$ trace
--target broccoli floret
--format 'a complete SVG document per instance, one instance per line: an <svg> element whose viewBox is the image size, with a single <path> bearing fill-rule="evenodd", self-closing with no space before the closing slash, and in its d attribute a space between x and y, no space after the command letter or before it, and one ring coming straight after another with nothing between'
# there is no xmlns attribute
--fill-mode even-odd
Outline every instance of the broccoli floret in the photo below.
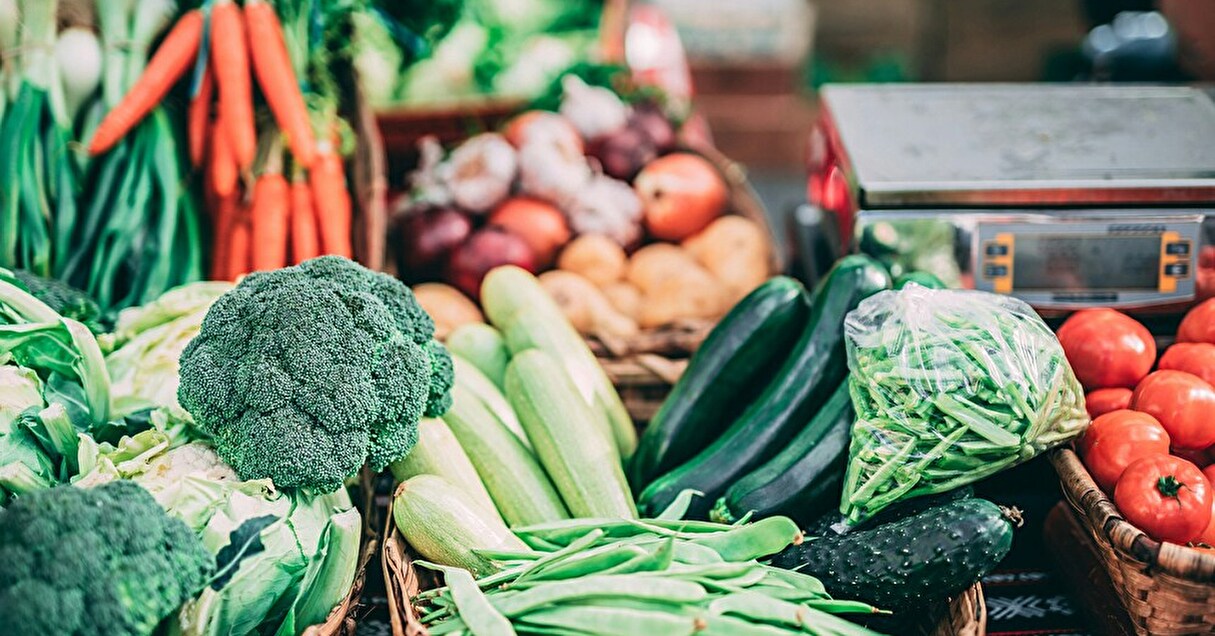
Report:
<svg viewBox="0 0 1215 636"><path fill-rule="evenodd" d="M57 634L67 636L145 636L152 633L163 619L204 588L215 568L214 558L185 523L169 516L146 490L132 482L118 481L91 489L63 486L21 497L0 514L0 634Z"/></svg>
<svg viewBox="0 0 1215 636"><path fill-rule="evenodd" d="M212 436L216 451L244 480L270 478L277 486L332 490L367 462L377 471L408 453L416 441L416 426L423 413L441 413L449 406L452 375L450 356L434 339L434 323L405 285L391 276L373 272L343 257L325 256L288 268L248 275L236 288L220 297L208 311L199 334L182 353L178 399L204 431Z"/></svg>
<svg viewBox="0 0 1215 636"><path fill-rule="evenodd" d="M45 278L24 270L14 270L13 274L16 280L35 297L63 316L80 322L95 334L103 333L105 328L102 322L102 313L98 303L82 291L60 280Z"/></svg>

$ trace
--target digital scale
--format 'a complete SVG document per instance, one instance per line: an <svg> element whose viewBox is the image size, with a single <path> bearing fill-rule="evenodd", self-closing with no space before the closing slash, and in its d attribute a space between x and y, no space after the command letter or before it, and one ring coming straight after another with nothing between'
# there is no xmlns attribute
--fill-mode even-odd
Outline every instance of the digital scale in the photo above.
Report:
<svg viewBox="0 0 1215 636"><path fill-rule="evenodd" d="M1205 91L1188 87L1065 85L830 85L822 90L821 119L810 139L809 197L812 207L831 220L843 245L880 258L895 271L928 270L952 285L1021 297L1047 316L1094 306L1121 308L1137 314L1177 315L1200 299L1215 296L1215 103Z"/></svg>

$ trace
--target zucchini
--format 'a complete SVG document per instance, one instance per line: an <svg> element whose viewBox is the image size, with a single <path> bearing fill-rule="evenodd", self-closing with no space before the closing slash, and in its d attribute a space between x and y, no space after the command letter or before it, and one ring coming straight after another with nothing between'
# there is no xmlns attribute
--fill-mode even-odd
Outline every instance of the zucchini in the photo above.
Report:
<svg viewBox="0 0 1215 636"><path fill-rule="evenodd" d="M787 548L772 559L772 565L805 573L820 579L832 596L858 600L895 611L920 608L933 601L959 593L972 585L995 568L1012 547L1014 523L1019 523L1019 513L978 498L967 498L944 504L868 530L810 540Z"/></svg>
<svg viewBox="0 0 1215 636"><path fill-rule="evenodd" d="M734 523L750 512L760 518L778 515L788 516L803 524L829 510L838 510L844 476L846 472L851 428L854 418L847 380L844 380L822 408L788 445L774 457L731 486L717 503L710 515L715 522Z"/></svg>
<svg viewBox="0 0 1215 636"><path fill-rule="evenodd" d="M894 289L903 289L907 284L914 283L926 288L933 289L945 289L946 285L934 274L924 271L911 271L900 276L895 280Z"/></svg>
<svg viewBox="0 0 1215 636"><path fill-rule="evenodd" d="M770 381L773 368L783 362L805 323L808 307L805 289L800 282L779 275L767 281L744 298L715 326L693 356L688 366L646 428L630 465L630 482L638 491L655 478L675 468L709 445Z"/></svg>
<svg viewBox="0 0 1215 636"><path fill-rule="evenodd" d="M497 515L498 510L477 471L452 431L442 419L424 418L418 423L418 441L407 456L390 464L389 468L396 481L401 482L421 474L437 475L463 490L476 502Z"/></svg>
<svg viewBox="0 0 1215 636"><path fill-rule="evenodd" d="M469 323L456 328L447 337L445 344L453 356L461 356L473 365L497 386L501 389L506 366L509 361L509 352L501 333L492 326L481 323Z"/></svg>
<svg viewBox="0 0 1215 636"><path fill-rule="evenodd" d="M482 281L481 299L484 310L491 321L503 334L511 353L516 354L525 349L538 348L552 356L574 380L585 400L605 422L603 426L610 430L620 456L627 460L635 450L637 438L633 422L618 393L586 343L564 316L560 309L531 273L516 266L503 266L491 270Z"/></svg>
<svg viewBox="0 0 1215 636"><path fill-rule="evenodd" d="M519 417L541 463L551 478L570 512L579 517L636 518L636 509L617 454L599 429L595 414L580 397L573 383L553 357L537 348L517 353L508 366L505 378L506 394Z"/></svg>
<svg viewBox="0 0 1215 636"><path fill-rule="evenodd" d="M515 435L524 446L531 450L531 445L516 415L498 386L481 372L474 364L454 354L452 356L456 386L460 386L480 400L496 419Z"/></svg>
<svg viewBox="0 0 1215 636"><path fill-rule="evenodd" d="M569 515L553 484L531 452L504 426L496 419L487 407L458 383L452 390L453 405L443 417L470 459L494 504L508 525L521 526L566 519Z"/></svg>
<svg viewBox="0 0 1215 636"><path fill-rule="evenodd" d="M809 319L790 355L761 395L715 442L688 462L649 485L640 496L640 506L649 517L663 510L684 490L691 489L704 494L692 502L688 512L689 518L705 518L713 505L732 483L776 454L823 405L847 375L843 327L844 317L863 299L890 286L890 278L885 269L868 257L853 255L839 260L813 293Z"/></svg>
<svg viewBox="0 0 1215 636"><path fill-rule="evenodd" d="M395 524L408 543L426 559L439 564L467 569L477 577L494 573L498 569L491 560L477 554L475 550L512 551L525 551L530 549L497 518L488 514L463 491L441 477L423 474L411 478L400 484L394 496L392 513Z"/></svg>

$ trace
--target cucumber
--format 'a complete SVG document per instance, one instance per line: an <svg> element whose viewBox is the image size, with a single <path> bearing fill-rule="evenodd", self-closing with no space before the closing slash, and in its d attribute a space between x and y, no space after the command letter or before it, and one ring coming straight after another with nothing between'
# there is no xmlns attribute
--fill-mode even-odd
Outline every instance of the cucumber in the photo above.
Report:
<svg viewBox="0 0 1215 636"><path fill-rule="evenodd" d="M809 311L805 289L800 282L780 275L767 281L740 301L714 328L693 356L688 366L646 428L630 465L630 481L637 492L653 479L677 467L708 446L771 380L773 369L787 357L791 346L800 334Z"/></svg>
<svg viewBox="0 0 1215 636"><path fill-rule="evenodd" d="M459 355L471 363L501 390L506 366L509 361L509 352L501 333L492 326L481 323L469 323L456 328L447 337L445 344L453 356Z"/></svg>
<svg viewBox="0 0 1215 636"><path fill-rule="evenodd" d="M553 484L533 454L471 393L458 383L452 390L453 404L443 418L471 461L497 509L508 525L514 527L567 519L569 515Z"/></svg>
<svg viewBox="0 0 1215 636"><path fill-rule="evenodd" d="M847 517L836 510L828 512L805 526L805 536L810 537L836 536L856 531L869 529L908 517L945 504L974 496L973 486L968 485L944 493L922 496L897 502L882 510L872 517L857 525L850 525Z"/></svg>
<svg viewBox="0 0 1215 636"><path fill-rule="evenodd" d="M426 559L439 564L467 569L476 576L485 576L498 570L497 566L489 559L478 555L474 550L525 551L529 548L496 517L488 514L463 491L441 477L423 474L409 479L399 486L394 497L392 512L395 524L408 543Z"/></svg>
<svg viewBox="0 0 1215 636"><path fill-rule="evenodd" d="M575 330L535 276L517 266L501 266L490 271L483 280L481 294L484 311L494 325L502 332L512 355L529 348L541 349L557 360L574 380L587 403L606 421L603 426L611 432L620 456L626 460L632 456L637 443L636 431L632 420L617 391L580 334Z"/></svg>
<svg viewBox="0 0 1215 636"><path fill-rule="evenodd" d="M402 482L420 474L430 474L442 477L465 492L476 502L497 515L498 510L476 469L453 432L441 418L423 418L418 425L418 439L414 447L407 456L390 464L389 468L396 481Z"/></svg>
<svg viewBox="0 0 1215 636"><path fill-rule="evenodd" d="M760 518L776 515L790 516L801 525L827 511L838 509L849 449L850 433L854 417L847 381L845 379L822 408L788 445L774 457L735 483L717 503L710 515L714 521L732 524L750 512Z"/></svg>
<svg viewBox="0 0 1215 636"><path fill-rule="evenodd" d="M968 498L944 504L868 530L851 532L847 535L817 538L787 548L771 560L775 566L808 574L820 579L831 595L870 603L878 607L897 611L923 607L930 602L960 593L994 569L1012 547L1014 523L1019 523L1019 513L978 498Z"/></svg>
<svg viewBox="0 0 1215 636"><path fill-rule="evenodd" d="M531 446L516 415L503 394L500 387L496 385L475 366L471 363L457 355L452 355L456 385L475 395L493 415L496 419L510 430L530 452Z"/></svg>
<svg viewBox="0 0 1215 636"><path fill-rule="evenodd" d="M896 279L894 286L896 290L904 288L908 283L914 283L926 288L933 289L945 289L946 285L934 274L924 271L914 271L903 274Z"/></svg>
<svg viewBox="0 0 1215 636"><path fill-rule="evenodd" d="M845 316L865 298L890 286L890 278L885 269L868 257L853 255L839 260L813 293L809 319L790 355L761 395L715 442L688 462L650 484L640 496L640 506L649 517L662 511L686 488L704 494L692 502L688 512L689 518L705 518L713 505L735 481L776 454L821 407L844 379L847 373L843 326Z"/></svg>
<svg viewBox="0 0 1215 636"><path fill-rule="evenodd" d="M532 443L539 461L552 479L567 508L576 517L637 518L636 509L617 454L600 429L595 413L581 398L570 378L552 356L536 348L516 353L508 367L505 379L506 393Z"/></svg>

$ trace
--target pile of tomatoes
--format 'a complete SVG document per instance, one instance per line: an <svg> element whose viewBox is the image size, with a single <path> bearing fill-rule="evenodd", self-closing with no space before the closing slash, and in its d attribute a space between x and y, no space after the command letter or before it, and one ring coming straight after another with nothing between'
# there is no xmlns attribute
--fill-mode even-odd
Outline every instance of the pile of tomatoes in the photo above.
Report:
<svg viewBox="0 0 1215 636"><path fill-rule="evenodd" d="M1080 456L1100 487L1110 494L1123 516L1151 537L1161 541L1215 547L1215 329L1215 298L1193 308L1182 320L1175 343L1158 358L1155 340L1143 325L1126 315L1111 309L1084 310L1073 315L1058 329L1058 336L1069 361L1086 391L1086 405L1093 422L1076 447Z"/></svg>

